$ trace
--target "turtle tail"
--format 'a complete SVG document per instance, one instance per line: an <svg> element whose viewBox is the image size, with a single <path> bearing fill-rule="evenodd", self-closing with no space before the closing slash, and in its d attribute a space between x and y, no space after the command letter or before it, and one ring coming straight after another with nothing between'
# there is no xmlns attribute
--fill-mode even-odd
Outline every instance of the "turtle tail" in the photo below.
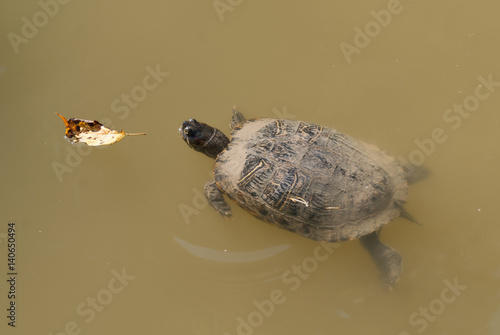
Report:
<svg viewBox="0 0 500 335"><path fill-rule="evenodd" d="M395 206L400 210L400 216L410 221L419 225L423 225L415 219L402 205L395 202Z"/></svg>

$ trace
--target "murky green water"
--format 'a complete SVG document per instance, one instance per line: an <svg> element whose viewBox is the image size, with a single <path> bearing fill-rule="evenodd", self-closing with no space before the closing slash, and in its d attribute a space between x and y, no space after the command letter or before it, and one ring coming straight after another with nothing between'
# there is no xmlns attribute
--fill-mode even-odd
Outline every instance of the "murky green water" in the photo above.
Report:
<svg viewBox="0 0 500 335"><path fill-rule="evenodd" d="M44 0L3 5L0 74L3 119L0 136L3 153L0 204L0 329L7 334L337 334L500 334L500 246L497 219L500 124L499 5L492 1L326 1L262 2L234 0L195 2L150 1L139 3L131 1L92 2ZM233 205L233 219L224 219L207 206L201 194L214 162L188 148L177 134L181 122L192 117L226 131L234 103L248 117L283 117L322 124L375 144L403 160L426 166L432 172L428 179L410 186L407 210L421 222L420 226L399 218L385 228L381 238L400 252L404 260L404 273L394 290L388 293L380 287L375 266L357 241L326 246L265 224ZM148 136L129 138L108 147L90 149L64 140L64 125L54 112L70 117L98 120L128 132L146 132ZM15 221L15 269L8 269L8 222ZM15 303L15 329L8 324L11 304ZM15 299L10 296L10 277L14 277Z"/></svg>

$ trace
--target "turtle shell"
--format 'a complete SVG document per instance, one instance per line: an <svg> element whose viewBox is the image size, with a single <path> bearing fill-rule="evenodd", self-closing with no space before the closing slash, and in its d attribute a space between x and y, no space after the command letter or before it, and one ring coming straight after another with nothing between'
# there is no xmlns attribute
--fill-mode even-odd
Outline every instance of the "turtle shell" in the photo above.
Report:
<svg viewBox="0 0 500 335"><path fill-rule="evenodd" d="M326 127L299 121L258 118L242 122L233 129L231 141L227 148L217 156L214 168L214 175L218 187L239 205L254 215L279 227L315 240L331 242L354 239L372 232L389 222L400 214L400 207L407 199L407 183L403 170L396 160L376 147Z"/></svg>

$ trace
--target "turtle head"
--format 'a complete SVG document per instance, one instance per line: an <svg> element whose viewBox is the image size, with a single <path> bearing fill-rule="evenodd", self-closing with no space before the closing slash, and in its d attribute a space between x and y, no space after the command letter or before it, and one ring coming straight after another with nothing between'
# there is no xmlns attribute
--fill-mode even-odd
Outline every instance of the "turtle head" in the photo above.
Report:
<svg viewBox="0 0 500 335"><path fill-rule="evenodd" d="M203 153L209 157L214 158L228 146L229 140L221 131L204 123L200 123L194 119L190 119L189 121L184 121L179 129L180 134L183 139L189 146L195 150Z"/></svg>

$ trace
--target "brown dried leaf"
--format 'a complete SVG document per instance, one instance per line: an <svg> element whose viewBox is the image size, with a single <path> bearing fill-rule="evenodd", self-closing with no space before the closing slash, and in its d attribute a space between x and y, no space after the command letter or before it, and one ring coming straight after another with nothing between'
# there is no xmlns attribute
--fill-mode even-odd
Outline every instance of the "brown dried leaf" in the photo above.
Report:
<svg viewBox="0 0 500 335"><path fill-rule="evenodd" d="M108 128L104 126L96 120L93 121L80 119L70 118L68 120L61 115L56 113L64 121L66 128L66 138L68 138L70 142L74 143L81 142L86 144L89 146L96 146L109 145L117 142L124 138L127 135L133 136L136 135L147 135L144 133L125 133L123 130L119 132Z"/></svg>

